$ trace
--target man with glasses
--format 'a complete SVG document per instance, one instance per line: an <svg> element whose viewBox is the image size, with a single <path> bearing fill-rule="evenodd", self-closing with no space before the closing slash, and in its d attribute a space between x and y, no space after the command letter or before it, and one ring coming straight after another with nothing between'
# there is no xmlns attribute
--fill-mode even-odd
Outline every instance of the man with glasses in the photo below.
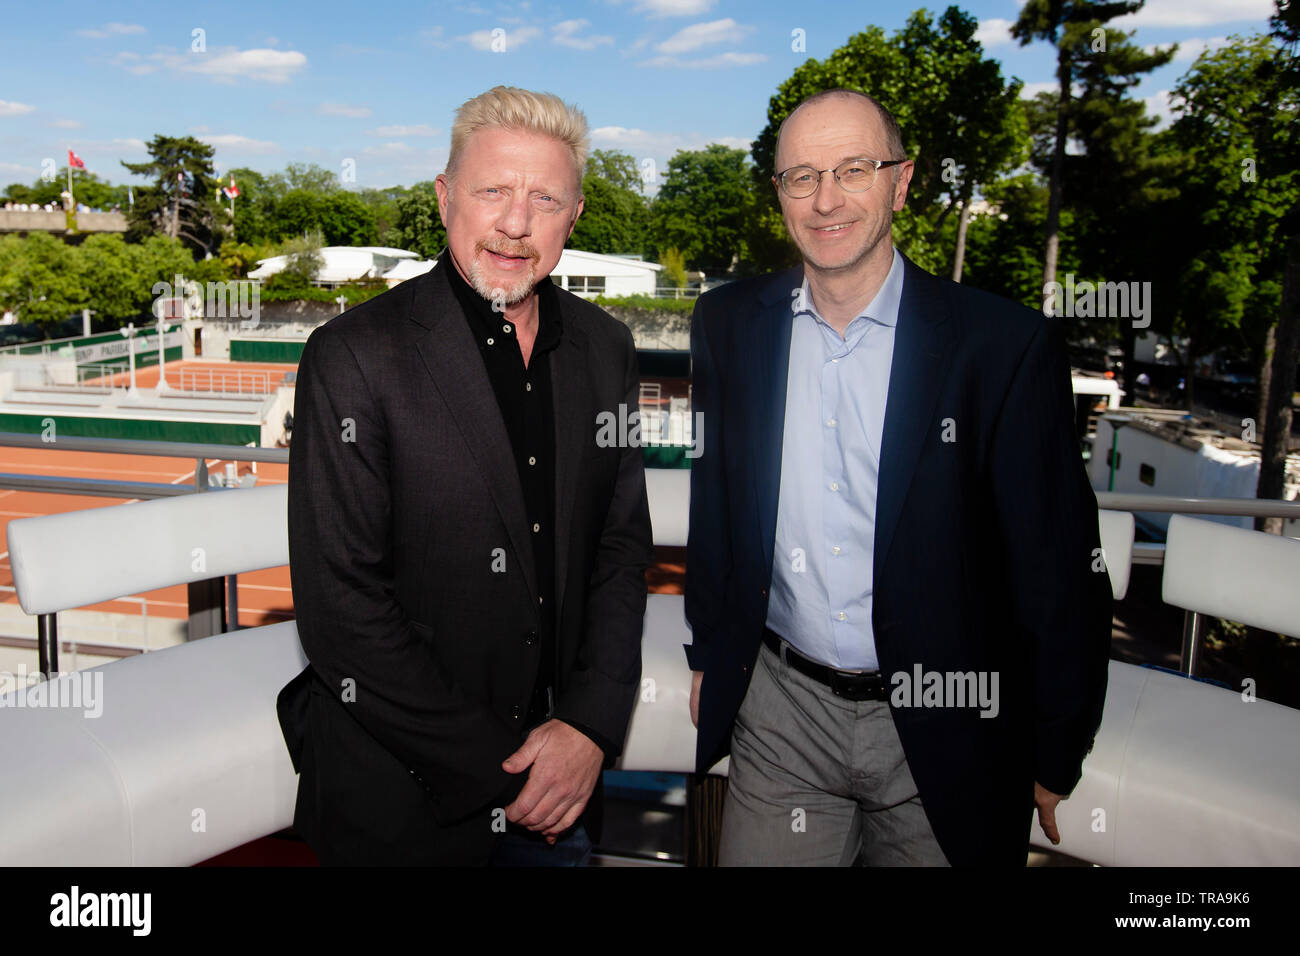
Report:
<svg viewBox="0 0 1300 956"><path fill-rule="evenodd" d="M1024 865L1035 805L1044 834L1058 843L1055 807L1076 785L1100 720L1106 682L1112 598L1099 547L1097 508L1074 435L1068 366L1060 327L1027 307L930 276L903 256L891 243L892 214L903 207L913 170L894 118L874 99L854 90L830 90L808 98L791 113L779 129L773 184L803 265L789 272L731 284L699 298L692 321L693 404L702 417L703 453L693 464L686 593L698 773L731 753L720 853L722 864Z"/></svg>

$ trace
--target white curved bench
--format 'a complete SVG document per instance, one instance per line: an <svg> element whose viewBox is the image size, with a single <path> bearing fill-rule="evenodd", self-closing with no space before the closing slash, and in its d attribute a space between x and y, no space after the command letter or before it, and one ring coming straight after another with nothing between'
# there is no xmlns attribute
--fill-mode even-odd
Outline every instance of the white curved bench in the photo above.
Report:
<svg viewBox="0 0 1300 956"><path fill-rule="evenodd" d="M16 708L18 690L0 698L0 765L18 770L0 791L0 865L191 865L290 825L297 784L274 709L276 694L306 663L292 621L201 640L60 678L53 685L101 676L103 712L91 718L76 709ZM1300 865L1300 712L1165 673L1112 662L1104 720L1078 788L1058 813L1063 852L1099 864ZM172 550L160 549L159 563L172 571L196 533L211 544L207 574L250 570L241 553L274 566L287 560L281 491L272 488L223 492L81 512L96 521L116 521L130 510L130 530L165 528ZM688 718L689 672L681 645L690 640L680 595L650 595L644 625L643 680L620 765L623 769L690 772L694 764L694 732ZM10 522L10 544L20 544L25 586L35 588L32 607L58 607L57 590L48 590L50 573L79 594L100 594L80 580L68 580L68 552L45 548L44 526L79 540L75 519L66 514ZM230 540L230 559L221 534L204 524L239 520L228 512L261 491L254 509L271 509ZM669 501L679 507L680 477L652 485L652 513ZM65 570L60 574L34 564L38 552ZM142 586L124 575L112 586L128 593ZM148 568L149 539L143 539L141 570ZM1035 826L1034 843L1045 845Z"/></svg>

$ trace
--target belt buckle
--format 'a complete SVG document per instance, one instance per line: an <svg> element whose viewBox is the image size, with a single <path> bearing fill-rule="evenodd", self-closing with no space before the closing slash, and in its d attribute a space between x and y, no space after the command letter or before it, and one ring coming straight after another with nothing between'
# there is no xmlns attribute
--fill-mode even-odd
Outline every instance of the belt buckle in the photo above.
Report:
<svg viewBox="0 0 1300 956"><path fill-rule="evenodd" d="M878 673L854 673L836 670L831 670L831 689L834 694L856 702L872 699L873 693L873 685L882 686Z"/></svg>

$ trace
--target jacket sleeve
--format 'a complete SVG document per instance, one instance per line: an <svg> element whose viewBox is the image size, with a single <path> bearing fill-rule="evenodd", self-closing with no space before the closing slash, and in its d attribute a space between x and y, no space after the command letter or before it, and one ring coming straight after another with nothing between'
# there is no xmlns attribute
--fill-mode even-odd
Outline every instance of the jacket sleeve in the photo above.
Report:
<svg viewBox="0 0 1300 956"><path fill-rule="evenodd" d="M731 568L730 536L727 531L728 499L723 460L723 433L721 387L707 332L704 311L707 296L697 300L690 327L691 361L691 405L702 434L695 438L701 443L691 467L689 522L684 603L686 617L692 632L692 644L686 646L688 664L693 671L705 671L724 633L725 589Z"/></svg>
<svg viewBox="0 0 1300 956"><path fill-rule="evenodd" d="M587 589L582 639L576 664L555 706L554 717L584 730L606 753L605 765L610 767L622 748L641 676L641 643L647 591L645 572L654 555L642 449L631 441L621 449L614 490L604 520ZM628 409L639 406L639 375L634 341L629 329L622 327L624 368L622 401Z"/></svg>
<svg viewBox="0 0 1300 956"><path fill-rule="evenodd" d="M428 626L410 620L396 600L389 473L391 436L383 408L376 402L358 360L340 332L326 324L311 334L300 362L295 399L295 425L289 464L288 523L292 585L299 638L313 669L359 723L422 782L430 793L435 818L442 824L468 815L509 790L514 779L499 764L520 745L519 736L489 708L467 698L439 665Z"/></svg>
<svg viewBox="0 0 1300 956"><path fill-rule="evenodd" d="M1014 611L1012 624L1027 643L1034 715L1033 752L1035 780L1051 792L1067 796L1080 780L1082 760L1090 750L1101 719L1107 683L1112 609L1110 582L1100 555L1097 503L1085 473L1075 433L1067 356L1059 324L1053 320L1042 321L1020 360L996 424L990 456L997 516L1008 559L1008 589Z"/></svg>

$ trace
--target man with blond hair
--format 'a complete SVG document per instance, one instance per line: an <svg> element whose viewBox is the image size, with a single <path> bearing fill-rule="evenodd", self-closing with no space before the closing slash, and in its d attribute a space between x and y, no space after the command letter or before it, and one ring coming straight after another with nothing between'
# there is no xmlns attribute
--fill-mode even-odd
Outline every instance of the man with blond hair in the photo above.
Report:
<svg viewBox="0 0 1300 956"><path fill-rule="evenodd" d="M598 818L600 772L620 753L640 676L640 642L651 539L641 450L598 445L596 423L601 412L637 406L636 352L628 328L549 280L583 205L581 182L588 145L585 116L553 95L498 86L466 102L458 111L446 170L435 182L449 245L431 271L337 317L312 333L300 363L289 474L290 558L298 630L309 665L279 696L280 721L300 779L294 825L326 864L485 864L582 862L591 851L585 827Z"/></svg>

